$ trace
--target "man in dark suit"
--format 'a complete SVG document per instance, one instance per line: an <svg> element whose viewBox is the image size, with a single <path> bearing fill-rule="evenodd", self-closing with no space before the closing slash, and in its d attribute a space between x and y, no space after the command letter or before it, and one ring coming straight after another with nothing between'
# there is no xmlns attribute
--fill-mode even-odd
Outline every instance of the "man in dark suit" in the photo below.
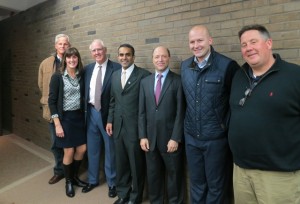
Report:
<svg viewBox="0 0 300 204"><path fill-rule="evenodd" d="M160 46L153 50L153 63L155 67L155 73L143 79L141 82L139 98L139 135L141 148L146 152L147 171L148 181L149 197L151 204L159 204L164 203L165 174L167 176L167 186L166 184L168 204L181 204L184 202L183 183L183 154L182 145L184 109L184 101L181 83L180 76L171 71L169 67L170 53L167 48Z"/></svg>
<svg viewBox="0 0 300 204"><path fill-rule="evenodd" d="M145 169L144 171L145 161L144 154L139 145L138 130L138 113L139 93L140 83L141 79L150 74L150 72L144 69L138 67L134 64L135 54L134 48L128 44L122 44L118 50L118 59L122 66L122 69L115 72L112 77L111 92L111 98L109 110L108 122L106 128L107 132L111 137L113 133L114 142L116 147L116 167L117 173L116 184L117 192L119 199L113 203L115 204L133 203L137 204L142 202L145 176Z"/></svg>
<svg viewBox="0 0 300 204"><path fill-rule="evenodd" d="M109 187L109 191L108 193L109 197L116 197L115 179L116 175L115 166L115 151L113 139L107 135L105 128L107 121L108 111L110 98L111 78L113 72L121 68L120 64L113 62L106 57L107 49L104 45L103 41L96 39L91 44L89 48L92 56L96 62L87 65L85 69L85 110L86 114L87 136L88 173L88 185L83 188L81 192L86 193L90 191L94 188L99 185L99 179L100 157L101 149L104 144L105 154L105 170L106 180ZM97 75L100 75L100 84L97 83ZM99 90L96 89L100 86Z"/></svg>

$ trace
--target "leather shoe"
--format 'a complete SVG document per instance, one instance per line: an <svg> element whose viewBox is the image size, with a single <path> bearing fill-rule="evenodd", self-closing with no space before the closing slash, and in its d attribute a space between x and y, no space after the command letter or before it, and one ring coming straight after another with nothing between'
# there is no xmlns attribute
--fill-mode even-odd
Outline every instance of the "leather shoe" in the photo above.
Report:
<svg viewBox="0 0 300 204"><path fill-rule="evenodd" d="M65 175L55 175L47 182L50 184L54 184L58 182L65 177L63 176Z"/></svg>
<svg viewBox="0 0 300 204"><path fill-rule="evenodd" d="M127 204L128 200L130 199L128 198L120 198L113 203L114 204Z"/></svg>
<svg viewBox="0 0 300 204"><path fill-rule="evenodd" d="M87 184L86 186L82 188L82 192L85 193L89 192L99 185L100 184Z"/></svg>
<svg viewBox="0 0 300 204"><path fill-rule="evenodd" d="M77 177L74 177L73 180L73 185L75 185L79 187L84 187L88 185L89 184L81 180Z"/></svg>
<svg viewBox="0 0 300 204"><path fill-rule="evenodd" d="M114 185L113 187L109 187L108 196L112 198L116 197L117 195L116 187Z"/></svg>

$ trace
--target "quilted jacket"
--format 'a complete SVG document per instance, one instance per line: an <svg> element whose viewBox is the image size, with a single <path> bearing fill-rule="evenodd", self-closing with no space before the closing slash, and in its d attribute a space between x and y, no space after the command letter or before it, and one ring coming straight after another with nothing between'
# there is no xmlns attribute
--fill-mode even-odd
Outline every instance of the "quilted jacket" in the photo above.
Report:
<svg viewBox="0 0 300 204"><path fill-rule="evenodd" d="M184 133L202 140L212 140L227 137L227 131L229 116L229 98L232 79L239 66L235 61L217 52L211 46L211 53L206 66L200 69L194 61L194 56L189 58L182 62L181 67L181 75L184 93L186 98L187 106L184 124Z"/></svg>

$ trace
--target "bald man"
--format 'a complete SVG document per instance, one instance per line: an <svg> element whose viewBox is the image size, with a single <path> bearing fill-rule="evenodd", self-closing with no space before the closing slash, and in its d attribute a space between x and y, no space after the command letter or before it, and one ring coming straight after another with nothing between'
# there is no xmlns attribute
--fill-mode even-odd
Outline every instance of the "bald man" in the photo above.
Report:
<svg viewBox="0 0 300 204"><path fill-rule="evenodd" d="M232 79L239 66L235 61L215 51L212 46L213 40L206 26L199 25L193 27L189 32L189 48L194 55L181 63L181 76L184 94L187 102L187 107L185 117L184 130L187 162L189 171L190 185L190 198L192 204L223 204L229 202L230 194L232 187L232 158L229 147L227 137L227 131L229 116L229 98Z"/></svg>

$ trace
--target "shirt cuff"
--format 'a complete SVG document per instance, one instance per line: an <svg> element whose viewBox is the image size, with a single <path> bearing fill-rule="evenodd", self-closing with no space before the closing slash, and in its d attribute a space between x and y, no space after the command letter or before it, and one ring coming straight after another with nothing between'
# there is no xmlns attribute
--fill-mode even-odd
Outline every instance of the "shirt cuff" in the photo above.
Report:
<svg viewBox="0 0 300 204"><path fill-rule="evenodd" d="M58 114L54 114L50 117L53 119L54 118L58 118L59 117Z"/></svg>

